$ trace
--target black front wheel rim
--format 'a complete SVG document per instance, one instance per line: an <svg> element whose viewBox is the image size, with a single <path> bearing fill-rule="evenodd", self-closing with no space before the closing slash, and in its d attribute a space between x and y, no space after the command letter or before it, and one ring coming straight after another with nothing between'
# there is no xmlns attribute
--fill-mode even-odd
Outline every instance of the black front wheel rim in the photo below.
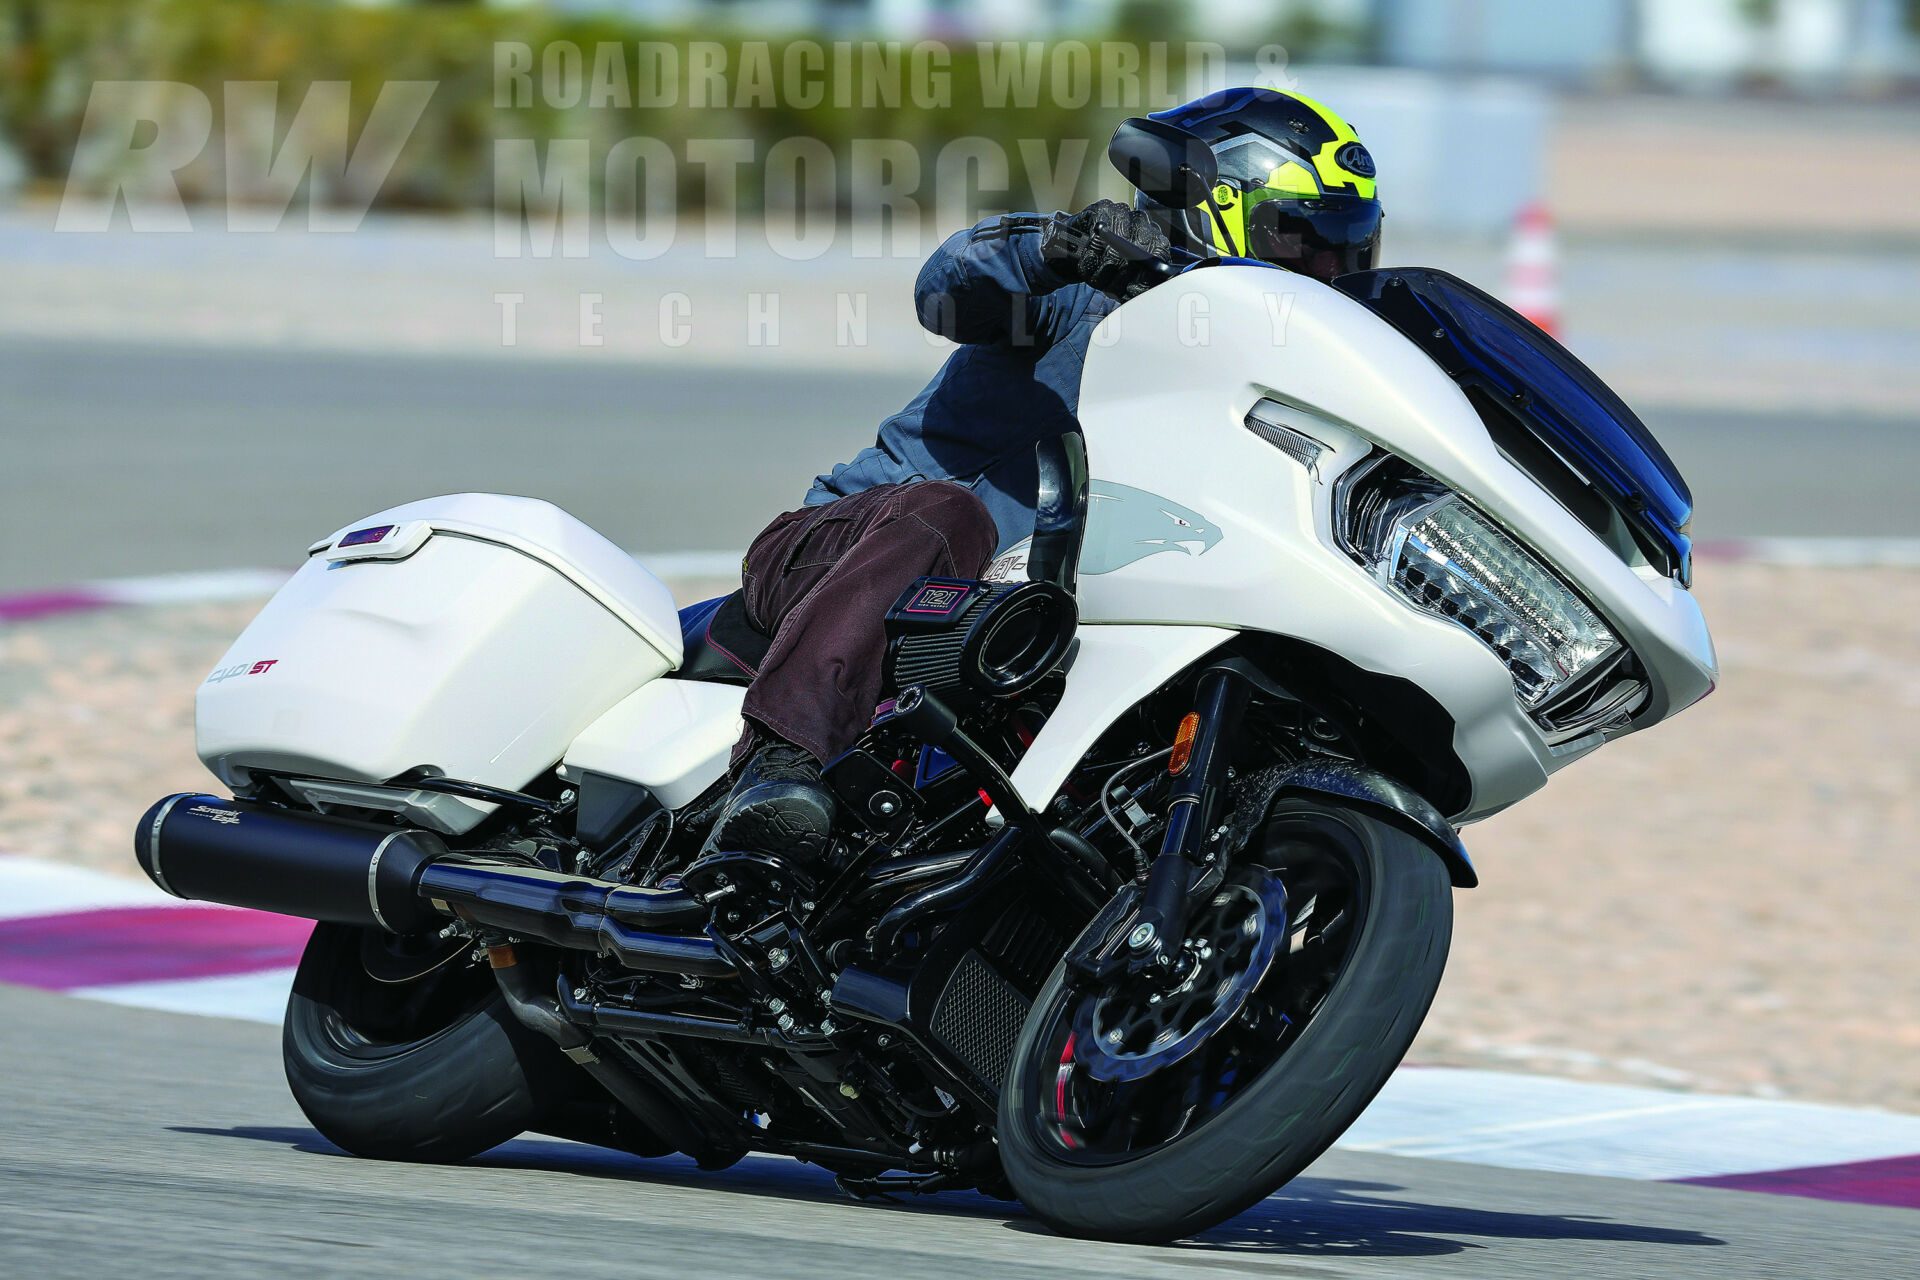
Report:
<svg viewBox="0 0 1920 1280"><path fill-rule="evenodd" d="M1188 1007L1172 1019L1150 1016L1137 1026L1125 1023L1127 1007L1158 1008L1148 1001L1116 999L1115 993L1059 988L1031 1054L1020 1066L1035 1104L1024 1115L1040 1150L1058 1164L1104 1166L1136 1160L1191 1136L1219 1119L1251 1084L1279 1064L1321 1007L1354 953L1368 897L1346 829L1278 835L1261 864L1239 868L1194 916L1190 938L1219 937L1219 924L1246 918L1248 898L1284 898L1284 938L1250 991L1227 991L1236 1002L1228 1017L1196 1008L1193 990L1184 991ZM1170 1025L1176 1030L1208 1029L1199 1042L1151 1071L1115 1071L1110 1063L1088 1064L1083 1038L1091 1027L1136 1048L1166 1034ZM1276 877L1285 894L1261 894L1263 877ZM1259 964L1258 948L1245 948L1236 960ZM1232 973L1213 974L1217 982L1230 986Z"/></svg>

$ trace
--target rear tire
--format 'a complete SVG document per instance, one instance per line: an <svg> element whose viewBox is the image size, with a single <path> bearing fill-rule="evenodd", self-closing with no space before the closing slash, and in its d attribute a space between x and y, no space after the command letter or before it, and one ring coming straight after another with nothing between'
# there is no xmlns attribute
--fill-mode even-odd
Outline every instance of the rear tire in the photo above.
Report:
<svg viewBox="0 0 1920 1280"><path fill-rule="evenodd" d="M563 1089L564 1060L552 1044L533 1035L512 1016L485 966L472 965L463 955L410 983L378 983L362 959L362 943L392 941L358 928L322 923L317 926L299 964L283 1028L283 1055L289 1087L302 1111L325 1139L357 1156L428 1163L458 1163L537 1126Z"/></svg>
<svg viewBox="0 0 1920 1280"><path fill-rule="evenodd" d="M1316 840L1349 863L1361 912L1338 975L1298 1034L1255 1076L1209 1115L1156 1147L1110 1155L1078 1150L1053 1110L1055 1081L1073 1068L1071 1039L1062 1053L1061 1018L1082 998L1067 990L1062 966L1041 991L1023 1028L1000 1105L998 1137L1005 1170L1021 1201L1045 1223L1062 1234L1124 1242L1162 1242L1203 1231L1242 1212L1299 1174L1348 1128L1382 1087L1411 1044L1438 987L1450 942L1452 909L1449 875L1437 855L1417 838L1365 814L1320 809L1275 815L1262 861L1285 860L1277 841ZM1289 913L1306 905L1289 883Z"/></svg>

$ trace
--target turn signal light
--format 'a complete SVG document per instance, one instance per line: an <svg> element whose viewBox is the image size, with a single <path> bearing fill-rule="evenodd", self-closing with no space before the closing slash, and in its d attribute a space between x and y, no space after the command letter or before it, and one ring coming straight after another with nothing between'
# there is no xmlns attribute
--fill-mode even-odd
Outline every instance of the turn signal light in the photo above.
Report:
<svg viewBox="0 0 1920 1280"><path fill-rule="evenodd" d="M1190 712L1180 721L1169 759L1168 769L1169 775L1180 775L1189 765L1200 719L1198 713Z"/></svg>

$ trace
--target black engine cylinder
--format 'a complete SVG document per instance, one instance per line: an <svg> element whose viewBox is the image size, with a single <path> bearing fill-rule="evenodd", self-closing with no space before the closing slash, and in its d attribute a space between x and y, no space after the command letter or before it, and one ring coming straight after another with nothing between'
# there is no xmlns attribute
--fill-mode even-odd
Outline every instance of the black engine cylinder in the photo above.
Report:
<svg viewBox="0 0 1920 1280"><path fill-rule="evenodd" d="M885 615L888 643L886 677L894 691L916 685L940 697L1014 697L1033 687L1059 664L1073 641L1078 612L1072 595L1051 582L994 583L928 577L916 581Z"/></svg>
<svg viewBox="0 0 1920 1280"><path fill-rule="evenodd" d="M378 927L397 933L414 932L439 918L414 891L423 868L449 851L433 833L304 816L202 794L179 794L162 799L149 810L136 828L135 853L141 867L158 886L176 896L343 924Z"/></svg>

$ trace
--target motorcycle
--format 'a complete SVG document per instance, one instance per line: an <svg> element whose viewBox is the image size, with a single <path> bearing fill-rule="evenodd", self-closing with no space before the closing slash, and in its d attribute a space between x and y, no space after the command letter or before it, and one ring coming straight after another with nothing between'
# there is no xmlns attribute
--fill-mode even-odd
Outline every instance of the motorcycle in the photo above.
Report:
<svg viewBox="0 0 1920 1280"><path fill-rule="evenodd" d="M1682 711L1714 687L1713 643L1689 589L1691 497L1673 464L1628 408L1558 343L1473 286L1435 269L1381 268L1323 283L1238 259L1162 264L1121 243L1140 272L1088 351L1077 434L1041 444L1036 532L978 580L922 579L888 613L887 697L860 743L825 768L840 818L822 864L703 847L721 803L745 685L769 641L748 626L736 594L677 612L665 586L604 538L543 501L473 493L404 504L320 540L198 691L197 752L232 793L163 798L135 833L140 866L169 893L316 919L285 1016L284 1055L292 1093L322 1136L362 1157L457 1162L528 1130L721 1168L755 1151L817 1163L856 1196L971 1188L1018 1201L1059 1232L1122 1241L1167 1241L1225 1221L1300 1173L1358 1117L1406 1053L1442 978L1456 891L1478 882L1457 828L1521 801L1573 760ZM1131 180L1166 204L1201 205L1215 175L1164 129L1128 122L1112 148Z"/></svg>

